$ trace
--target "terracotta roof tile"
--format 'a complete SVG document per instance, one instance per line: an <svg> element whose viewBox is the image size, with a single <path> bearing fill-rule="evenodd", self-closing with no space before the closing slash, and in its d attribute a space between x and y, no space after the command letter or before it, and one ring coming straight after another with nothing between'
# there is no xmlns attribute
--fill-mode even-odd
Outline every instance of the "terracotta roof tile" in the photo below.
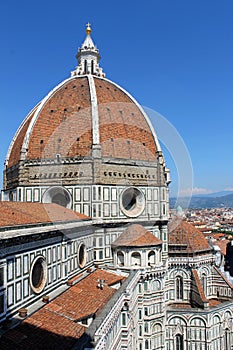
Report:
<svg viewBox="0 0 233 350"><path fill-rule="evenodd" d="M112 246L130 246L134 247L139 246L153 246L157 245L162 244L162 241L155 237L152 233L148 231L142 226L138 224L131 224L127 229L123 231L119 237L112 243Z"/></svg>
<svg viewBox="0 0 233 350"><path fill-rule="evenodd" d="M208 303L208 300L205 295L204 290L199 277L198 273L196 269L192 269L193 276L196 283L197 289L202 302L204 303Z"/></svg>
<svg viewBox="0 0 233 350"><path fill-rule="evenodd" d="M206 251L210 251L211 249L208 242L203 234L195 227L191 224L187 222L183 221L179 222L175 221L170 223L169 228L169 243L170 247L169 251L171 252L190 253L201 252Z"/></svg>
<svg viewBox="0 0 233 350"><path fill-rule="evenodd" d="M124 279L123 277L108 272L104 270L100 270L98 269L87 277L82 280L64 293L52 303L49 304L45 307L49 309L55 307L59 314L64 314L74 320L77 320L92 314L95 314L98 310L103 308L106 303L116 291L109 286ZM102 291L97 285L98 279L105 280L104 287Z"/></svg>
<svg viewBox="0 0 233 350"><path fill-rule="evenodd" d="M116 289L110 287L111 284L121 281L124 277L102 270L98 269L72 287L39 310L27 318L19 325L15 328L8 331L0 338L0 348L6 350L11 350L16 349L21 350L40 350L44 349L49 350L66 350L71 349L73 345L84 332L86 328L76 321L94 314L98 315L100 312L116 291ZM105 279L103 290L97 287L98 279Z"/></svg>
<svg viewBox="0 0 233 350"><path fill-rule="evenodd" d="M220 249L221 253L224 255L226 255L227 245L229 242L229 240L226 239L222 240L221 240L213 242L215 246L216 244Z"/></svg>
<svg viewBox="0 0 233 350"><path fill-rule="evenodd" d="M22 225L36 224L45 223L57 222L78 221L88 219L88 217L61 206L53 203L49 204L38 203L22 202L14 202L0 201L0 213L1 211L0 220L0 227Z"/></svg>

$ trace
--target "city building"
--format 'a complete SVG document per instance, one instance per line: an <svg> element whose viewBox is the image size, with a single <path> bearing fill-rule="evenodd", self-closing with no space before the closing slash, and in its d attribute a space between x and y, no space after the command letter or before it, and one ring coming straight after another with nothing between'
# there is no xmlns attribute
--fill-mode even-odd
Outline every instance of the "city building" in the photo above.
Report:
<svg viewBox="0 0 233 350"><path fill-rule="evenodd" d="M169 223L169 190L170 176L154 129L144 110L127 91L108 79L99 64L100 54L91 37L91 26L87 24L85 41L77 53L78 65L69 78L59 84L30 112L21 125L11 143L6 159L4 173L4 188L2 193L0 229L1 235L0 266L0 310L1 330L0 347L6 350L15 349L127 349L186 350L190 349L227 350L232 348L232 285L218 267L214 250L199 230L179 217Z"/></svg>

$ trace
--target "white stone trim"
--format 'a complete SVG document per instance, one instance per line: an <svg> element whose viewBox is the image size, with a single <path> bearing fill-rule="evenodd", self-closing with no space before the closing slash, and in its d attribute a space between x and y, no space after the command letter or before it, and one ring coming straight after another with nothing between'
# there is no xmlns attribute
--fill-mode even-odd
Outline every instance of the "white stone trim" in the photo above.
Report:
<svg viewBox="0 0 233 350"><path fill-rule="evenodd" d="M88 79L90 91L91 102L92 122L92 129L93 145L99 145L100 143L99 123L98 105L96 91L94 79L92 75L88 75Z"/></svg>
<svg viewBox="0 0 233 350"><path fill-rule="evenodd" d="M5 166L7 166L13 146L21 130L24 126L27 121L31 116L33 113L38 107L41 102L39 102L27 115L26 117L20 125L17 130L12 140L8 149L8 150L5 161Z"/></svg>
<svg viewBox="0 0 233 350"><path fill-rule="evenodd" d="M53 89L42 99L36 112L34 116L31 121L27 131L25 135L21 151L25 151L29 148L28 147L30 136L36 121L42 109L47 101L51 98L53 94L57 92L63 85L72 80L75 80L76 78L85 77L87 76L85 75L81 76L73 76L66 79L60 83Z"/></svg>

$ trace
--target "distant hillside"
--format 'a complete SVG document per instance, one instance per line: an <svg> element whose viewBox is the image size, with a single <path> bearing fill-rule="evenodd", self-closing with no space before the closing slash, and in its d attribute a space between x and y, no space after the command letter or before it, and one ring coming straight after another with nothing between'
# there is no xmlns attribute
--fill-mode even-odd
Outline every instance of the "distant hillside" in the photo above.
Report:
<svg viewBox="0 0 233 350"><path fill-rule="evenodd" d="M213 197L205 196L206 197L200 196L193 196L190 201L189 208L207 208L232 207L233 209L233 193L227 195L218 197L218 196ZM173 208L178 206L178 205L182 207L182 208L186 208L187 206L187 198L183 197L181 197L176 204L176 198L170 198L170 207Z"/></svg>
<svg viewBox="0 0 233 350"><path fill-rule="evenodd" d="M217 192L205 194L193 195L193 197L219 197L226 196L230 194L233 194L233 191L219 191L221 192Z"/></svg>

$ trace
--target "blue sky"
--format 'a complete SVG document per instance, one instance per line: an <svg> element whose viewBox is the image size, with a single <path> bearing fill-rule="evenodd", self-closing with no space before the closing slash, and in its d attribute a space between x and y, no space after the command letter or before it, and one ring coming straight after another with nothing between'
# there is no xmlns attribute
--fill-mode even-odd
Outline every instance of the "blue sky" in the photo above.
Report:
<svg viewBox="0 0 233 350"><path fill-rule="evenodd" d="M195 193L217 191L229 188L233 189L233 163L232 159L233 143L232 131L233 127L233 0L194 0L139 0L98 0L83 1L65 0L7 0L0 3L1 62L0 69L0 86L1 102L0 106L1 126L1 135L0 172L2 173L3 165L8 146L16 130L31 108L55 86L69 75L76 65L75 53L85 37L85 24L90 20L93 30L92 36L100 51L102 57L101 64L108 78L118 83L131 93L141 104L158 112L168 120L182 137L191 157L194 177L193 184ZM164 150L168 165L171 169L173 182L171 186L172 192L176 186L180 170L176 171L176 161Z"/></svg>

